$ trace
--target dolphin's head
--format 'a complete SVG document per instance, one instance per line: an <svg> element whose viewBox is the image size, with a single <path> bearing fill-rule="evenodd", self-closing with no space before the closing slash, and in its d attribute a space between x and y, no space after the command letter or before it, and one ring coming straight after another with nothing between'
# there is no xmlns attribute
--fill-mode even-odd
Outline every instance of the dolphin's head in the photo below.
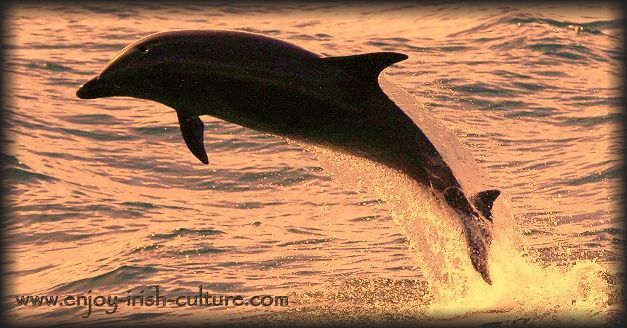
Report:
<svg viewBox="0 0 627 328"><path fill-rule="evenodd" d="M200 56L211 58L212 48L206 45L206 40L200 40L198 31L185 31L163 32L149 35L130 44L120 51L114 58L110 60L98 75L80 86L76 93L77 97L84 99L90 99L117 96L127 96L158 101L163 100L154 98L173 97L183 87L183 83L194 70L193 64L199 61L195 59Z"/></svg>
<svg viewBox="0 0 627 328"><path fill-rule="evenodd" d="M217 30L178 30L151 34L128 45L113 58L96 77L83 84L76 93L79 98L88 99L116 96L127 96L163 102L168 99L180 99L186 88L193 87L203 77L203 82L221 81L210 77L215 73L221 77L225 69L231 70L237 76L245 74L247 68L256 67L277 57L286 60L290 58L317 57L317 56L293 45L260 35L239 31Z"/></svg>
<svg viewBox="0 0 627 328"><path fill-rule="evenodd" d="M130 44L123 49L112 59L106 65L98 75L80 86L76 93L77 97L84 99L90 99L117 96L127 96L148 99L152 99L154 95L159 94L159 89L163 89L164 82L168 81L170 85L175 85L174 76L175 69L168 70L168 74L159 74L166 64L172 64L172 57L176 55L173 50L177 48L172 39L158 33L148 36ZM179 52L179 56L183 55Z"/></svg>

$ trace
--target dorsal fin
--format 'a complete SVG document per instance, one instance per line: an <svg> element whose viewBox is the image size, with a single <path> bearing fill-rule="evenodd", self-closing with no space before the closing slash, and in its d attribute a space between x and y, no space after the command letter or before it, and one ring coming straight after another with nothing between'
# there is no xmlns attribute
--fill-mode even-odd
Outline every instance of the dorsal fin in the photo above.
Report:
<svg viewBox="0 0 627 328"><path fill-rule="evenodd" d="M392 52L377 52L350 56L330 57L322 58L325 63L340 69L366 82L377 82L377 79L382 70L391 65L406 59L409 57L404 54Z"/></svg>
<svg viewBox="0 0 627 328"><path fill-rule="evenodd" d="M500 190L486 190L480 192L476 194L474 198L474 202L478 210L480 210L485 217L491 221L492 221L492 215L491 211L493 206L493 204L496 199L500 194Z"/></svg>

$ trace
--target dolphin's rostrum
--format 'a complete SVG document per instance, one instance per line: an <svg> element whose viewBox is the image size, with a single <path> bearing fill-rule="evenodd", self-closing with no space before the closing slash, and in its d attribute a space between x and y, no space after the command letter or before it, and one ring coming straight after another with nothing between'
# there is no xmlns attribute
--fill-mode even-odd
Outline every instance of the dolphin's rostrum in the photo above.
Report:
<svg viewBox="0 0 627 328"><path fill-rule="evenodd" d="M184 30L152 34L129 45L110 61L99 75L81 86L76 93L79 98L87 99L115 96L126 96L156 101L176 110L185 144L201 162L208 164L208 159L203 144L203 125L199 115L209 115L253 129L310 143L324 145L378 162L403 172L420 183L430 188L455 210L462 221L472 264L486 282L491 283L487 262L492 226L492 204L499 194L499 190L486 190L468 198L452 171L436 148L414 121L381 90L377 78L383 69L408 57L404 53L382 52L339 57L323 57L286 42L256 34L232 31L196 30Z"/></svg>

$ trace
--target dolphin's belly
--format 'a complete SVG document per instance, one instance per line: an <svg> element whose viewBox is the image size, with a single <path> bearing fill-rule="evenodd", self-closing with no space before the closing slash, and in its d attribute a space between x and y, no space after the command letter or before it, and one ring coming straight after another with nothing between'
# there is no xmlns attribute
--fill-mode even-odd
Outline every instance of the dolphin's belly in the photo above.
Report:
<svg viewBox="0 0 627 328"><path fill-rule="evenodd" d="M273 134L309 143L329 146L358 155L375 158L380 157L395 150L395 142L390 146L390 139L393 135L384 135L381 125L372 124L367 118L362 115L356 104L346 103L330 97L322 97L316 94L307 94L282 91L280 98L272 91L257 90L257 96L230 103L231 109L214 115L224 120L256 130Z"/></svg>
<svg viewBox="0 0 627 328"><path fill-rule="evenodd" d="M459 186L448 166L422 131L383 93L329 74L324 80L319 74L313 78L303 77L289 79L273 76L270 80L249 75L244 78L215 81L215 75L200 83L208 87L203 93L184 98L196 100L188 106L195 109L197 115L207 114L252 129L308 143L326 146L384 164L389 167L402 171L420 183L441 191L450 186ZM215 99L211 94L222 95Z"/></svg>

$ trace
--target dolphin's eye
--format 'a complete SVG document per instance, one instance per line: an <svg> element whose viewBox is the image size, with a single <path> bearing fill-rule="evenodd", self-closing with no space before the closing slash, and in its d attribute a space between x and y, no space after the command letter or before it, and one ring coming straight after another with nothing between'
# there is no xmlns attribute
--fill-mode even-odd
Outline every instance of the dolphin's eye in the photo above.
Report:
<svg viewBox="0 0 627 328"><path fill-rule="evenodd" d="M147 53L149 51L148 47L147 47L144 45L140 45L138 48L139 51L143 53Z"/></svg>

